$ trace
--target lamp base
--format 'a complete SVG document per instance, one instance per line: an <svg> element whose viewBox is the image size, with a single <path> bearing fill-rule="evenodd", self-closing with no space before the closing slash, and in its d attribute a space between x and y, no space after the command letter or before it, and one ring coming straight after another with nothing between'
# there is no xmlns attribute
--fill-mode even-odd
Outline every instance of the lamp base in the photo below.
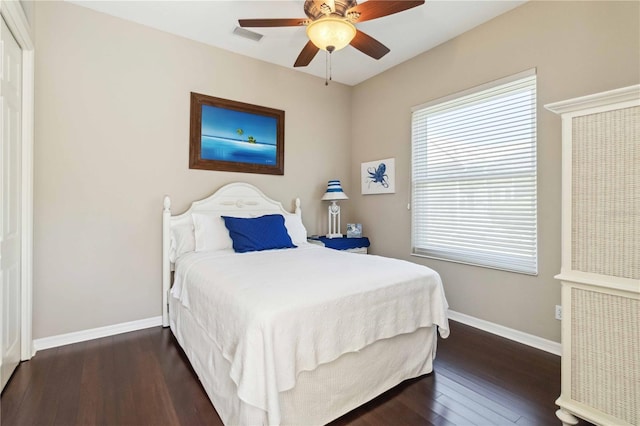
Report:
<svg viewBox="0 0 640 426"><path fill-rule="evenodd" d="M326 236L328 238L340 238L343 236L340 232L340 206L336 202L336 200L331 200L331 203L328 208L328 232Z"/></svg>

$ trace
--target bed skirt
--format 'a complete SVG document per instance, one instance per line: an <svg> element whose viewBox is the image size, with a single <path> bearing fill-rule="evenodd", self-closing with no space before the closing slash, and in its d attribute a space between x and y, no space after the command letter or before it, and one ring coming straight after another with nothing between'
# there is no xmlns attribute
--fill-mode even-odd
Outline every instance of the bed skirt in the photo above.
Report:
<svg viewBox="0 0 640 426"><path fill-rule="evenodd" d="M314 371L302 371L297 377L295 388L279 393L281 425L318 425L325 424L345 414L405 380L431 372L437 344L436 326L418 329L414 332L378 341L357 352L344 354L332 362L318 366ZM206 392L223 422L228 425L268 425L266 412L239 399L236 386L230 377L230 364L222 355L205 331L194 319L189 310L183 307L177 299L169 296L170 328L189 359Z"/></svg>

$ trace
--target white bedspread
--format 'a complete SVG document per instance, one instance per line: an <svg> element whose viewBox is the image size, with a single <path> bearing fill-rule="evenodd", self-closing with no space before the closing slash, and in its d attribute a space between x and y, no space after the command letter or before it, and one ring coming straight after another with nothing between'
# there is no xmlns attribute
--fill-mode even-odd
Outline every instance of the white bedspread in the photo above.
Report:
<svg viewBox="0 0 640 426"><path fill-rule="evenodd" d="M447 305L439 275L429 268L408 262L376 256L347 253L307 244L296 249L276 250L238 254L231 251L193 252L178 259L172 293L195 317L231 364L231 377L237 385L239 398L268 412L269 424L280 424L278 393L293 388L298 372L315 369L320 364L331 362L344 353L355 352L378 340L413 331L421 327L437 325L441 336L448 337Z"/></svg>

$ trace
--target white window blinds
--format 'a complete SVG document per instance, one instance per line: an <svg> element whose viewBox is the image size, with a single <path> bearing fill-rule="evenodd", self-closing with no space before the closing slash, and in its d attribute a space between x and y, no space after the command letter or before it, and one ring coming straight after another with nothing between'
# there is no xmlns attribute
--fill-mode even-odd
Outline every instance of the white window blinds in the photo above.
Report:
<svg viewBox="0 0 640 426"><path fill-rule="evenodd" d="M536 103L536 82L535 69L436 102L414 108L412 114L412 254L530 274L537 274Z"/></svg>

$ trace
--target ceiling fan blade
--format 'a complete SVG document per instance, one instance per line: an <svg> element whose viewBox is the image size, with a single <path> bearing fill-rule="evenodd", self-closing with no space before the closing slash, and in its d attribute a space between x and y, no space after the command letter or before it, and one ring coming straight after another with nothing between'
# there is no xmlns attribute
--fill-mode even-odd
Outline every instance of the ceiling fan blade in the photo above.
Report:
<svg viewBox="0 0 640 426"><path fill-rule="evenodd" d="M366 34L359 30L356 30L356 35L350 44L357 49L369 56L375 59L380 59L385 55L390 52L390 49L375 39Z"/></svg>
<svg viewBox="0 0 640 426"><path fill-rule="evenodd" d="M291 19L286 18L284 19L239 19L238 22L241 27L276 27L299 26L303 26L307 24L308 20L307 18Z"/></svg>
<svg viewBox="0 0 640 426"><path fill-rule="evenodd" d="M387 0L369 0L352 8L347 11L348 14L355 12L359 14L358 18L353 20L356 22L362 22L386 16L416 7L425 3L425 0L401 0L397 1Z"/></svg>
<svg viewBox="0 0 640 426"><path fill-rule="evenodd" d="M300 67L307 66L316 55L319 50L310 40L304 47L300 53L294 64L294 67Z"/></svg>

